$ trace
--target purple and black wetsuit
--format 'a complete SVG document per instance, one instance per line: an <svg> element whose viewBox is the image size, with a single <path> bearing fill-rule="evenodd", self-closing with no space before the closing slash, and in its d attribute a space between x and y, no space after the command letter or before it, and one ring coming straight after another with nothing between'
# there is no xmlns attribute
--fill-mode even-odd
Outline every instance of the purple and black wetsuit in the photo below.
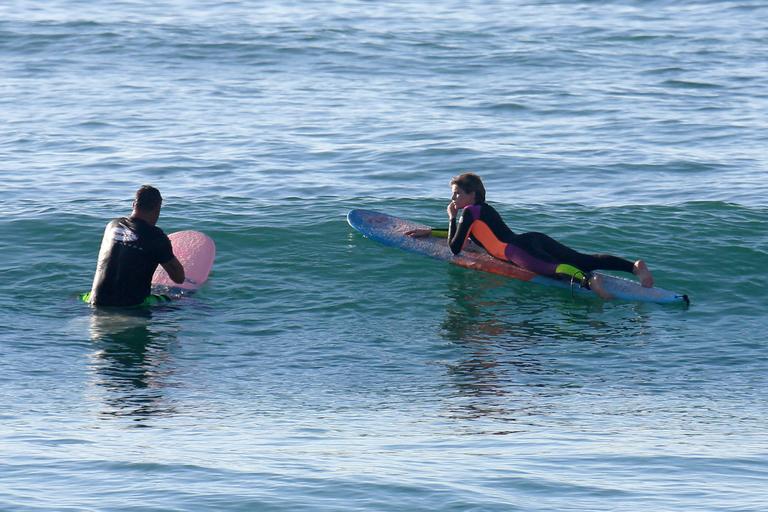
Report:
<svg viewBox="0 0 768 512"><path fill-rule="evenodd" d="M464 208L458 221L452 219L448 233L448 242L453 253L458 254L462 249L468 237L494 257L510 262L538 274L549 276L555 275L559 264L568 264L586 273L599 269L621 271L633 273L633 262L615 256L604 254L584 254L574 250L556 241L543 233L531 232L516 234L506 225L496 210L485 202Z"/></svg>

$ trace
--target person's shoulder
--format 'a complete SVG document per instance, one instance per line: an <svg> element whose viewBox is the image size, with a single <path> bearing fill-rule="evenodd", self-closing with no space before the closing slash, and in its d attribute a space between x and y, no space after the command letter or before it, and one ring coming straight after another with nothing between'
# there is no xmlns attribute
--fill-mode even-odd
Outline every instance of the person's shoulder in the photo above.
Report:
<svg viewBox="0 0 768 512"><path fill-rule="evenodd" d="M481 213L487 205L484 202L479 204L475 204L464 207L464 212L470 214L472 218L476 219L479 218Z"/></svg>
<svg viewBox="0 0 768 512"><path fill-rule="evenodd" d="M132 217L130 218L126 218L125 220L133 224L144 233L149 234L153 236L164 235L164 232L157 226L149 223L141 218Z"/></svg>
<svg viewBox="0 0 768 512"><path fill-rule="evenodd" d="M143 236L142 234L144 247L150 248L155 251L159 251L164 254L172 247L170 239L161 228L155 225L147 224L144 229Z"/></svg>
<svg viewBox="0 0 768 512"><path fill-rule="evenodd" d="M153 238L167 240L169 239L165 232L159 227L157 225L151 226L153 225L148 225L149 229L150 227L150 232Z"/></svg>
<svg viewBox="0 0 768 512"><path fill-rule="evenodd" d="M483 212L492 214L497 215L499 215L496 209L488 203L485 202L478 205L482 210Z"/></svg>
<svg viewBox="0 0 768 512"><path fill-rule="evenodd" d="M154 226L150 226L154 232L155 232L161 235L165 235L165 232L159 226L155 225Z"/></svg>

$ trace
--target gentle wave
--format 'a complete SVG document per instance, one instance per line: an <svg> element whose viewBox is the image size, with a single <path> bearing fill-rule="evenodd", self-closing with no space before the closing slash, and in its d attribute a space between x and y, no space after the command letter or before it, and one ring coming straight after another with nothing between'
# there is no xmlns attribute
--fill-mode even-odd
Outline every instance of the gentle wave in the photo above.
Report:
<svg viewBox="0 0 768 512"><path fill-rule="evenodd" d="M765 500L764 428L766 263L764 122L766 81L761 20L768 10L760 1L517 3L482 0L441 2L299 1L277 4L217 0L95 3L83 0L0 5L0 80L2 183L0 187L0 345L3 349L0 508L14 510L100 509L369 510L759 510ZM515 231L541 230L579 249L647 259L660 286L690 294L690 308L599 301L469 270L379 245L349 228L344 219L349 208L373 209L443 226L451 176L467 169L483 175L491 201ZM211 279L196 295L170 305L140 312L96 311L76 299L90 287L105 222L130 211L133 192L143 183L156 184L165 196L160 226L168 232L195 228L212 236L219 250Z"/></svg>

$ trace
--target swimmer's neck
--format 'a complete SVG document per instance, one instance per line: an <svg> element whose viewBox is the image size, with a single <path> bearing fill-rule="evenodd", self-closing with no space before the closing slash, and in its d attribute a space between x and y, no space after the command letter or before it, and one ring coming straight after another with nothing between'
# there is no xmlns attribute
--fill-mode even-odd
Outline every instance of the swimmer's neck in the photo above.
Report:
<svg viewBox="0 0 768 512"><path fill-rule="evenodd" d="M160 210L148 211L133 209L131 214L131 218L140 219L144 221L153 226L155 226L159 218Z"/></svg>

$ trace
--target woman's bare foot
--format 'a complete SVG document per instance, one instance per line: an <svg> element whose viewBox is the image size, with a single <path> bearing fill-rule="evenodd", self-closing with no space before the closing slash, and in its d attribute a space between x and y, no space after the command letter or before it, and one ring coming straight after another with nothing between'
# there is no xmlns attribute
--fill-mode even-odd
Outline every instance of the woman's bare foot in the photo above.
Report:
<svg viewBox="0 0 768 512"><path fill-rule="evenodd" d="M637 260L633 267L633 273L637 276L640 281L642 286L648 288L653 287L654 283L653 277L646 264L643 260Z"/></svg>
<svg viewBox="0 0 768 512"><path fill-rule="evenodd" d="M590 278L589 283L590 289L594 291L598 296L605 300L611 300L615 297L609 293L604 289L602 276L598 274L593 274Z"/></svg>

